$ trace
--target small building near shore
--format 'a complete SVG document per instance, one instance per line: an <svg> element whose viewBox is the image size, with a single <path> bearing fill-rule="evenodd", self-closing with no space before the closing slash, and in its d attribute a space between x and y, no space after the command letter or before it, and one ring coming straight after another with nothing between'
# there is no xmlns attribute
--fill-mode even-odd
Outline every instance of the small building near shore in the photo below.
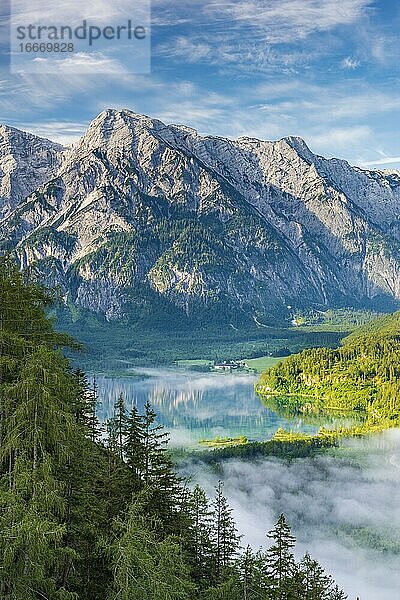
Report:
<svg viewBox="0 0 400 600"><path fill-rule="evenodd" d="M226 371L230 372L230 371L239 369L239 364L234 362L221 362L223 363L218 363L213 366L213 370L218 371Z"/></svg>

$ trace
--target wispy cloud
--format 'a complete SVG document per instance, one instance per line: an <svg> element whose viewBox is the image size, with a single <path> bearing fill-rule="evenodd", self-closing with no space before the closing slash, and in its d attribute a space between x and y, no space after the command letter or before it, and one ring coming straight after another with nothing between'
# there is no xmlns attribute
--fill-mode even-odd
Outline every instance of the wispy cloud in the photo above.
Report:
<svg viewBox="0 0 400 600"><path fill-rule="evenodd" d="M52 120L41 122L24 122L24 129L40 137L43 137L59 143L65 146L69 146L82 136L87 127L87 122L72 122L52 119Z"/></svg>
<svg viewBox="0 0 400 600"><path fill-rule="evenodd" d="M340 25L349 25L364 15L366 10L374 5L372 0L341 0L340 5L334 0L281 0L277 3L264 0L238 0L234 2L222 2L214 0L205 3L200 0L182 0L178 5L168 0L154 0L153 5L157 12L163 15L163 24L182 22L194 22L203 24L207 35L207 26L211 27L213 31L231 31L236 28L247 27L259 31L264 35L264 39L278 43L291 42L295 40L301 40L315 32L328 30Z"/></svg>
<svg viewBox="0 0 400 600"><path fill-rule="evenodd" d="M342 60L341 65L342 68L350 70L354 70L358 68L360 65L360 61L355 59L351 57L346 57L346 58Z"/></svg>
<svg viewBox="0 0 400 600"><path fill-rule="evenodd" d="M341 149L351 144L354 145L360 142L371 138L372 134L370 127L366 126L356 126L358 127L336 128L331 129L327 128L322 132L316 135L310 135L308 138L309 143L318 147L334 147Z"/></svg>
<svg viewBox="0 0 400 600"><path fill-rule="evenodd" d="M33 63L40 61L42 64L49 61L49 70L53 73L64 75L76 74L79 76L89 74L95 74L110 75L114 77L122 76L127 74L127 69L117 60L108 56L101 52L85 53L87 52L77 52L68 56L56 60L39 57L33 59Z"/></svg>
<svg viewBox="0 0 400 600"><path fill-rule="evenodd" d="M78 0L63 0L57 3L50 0L11 0L11 12L15 20L22 19L24 23L36 23L42 21L42 24L59 23L67 25L79 25L84 19L101 24L111 25L115 22L125 18L141 18L145 16L150 6L150 0L137 0L132 8L132 0L114 0L111 2L108 0L85 0L85 3Z"/></svg>
<svg viewBox="0 0 400 600"><path fill-rule="evenodd" d="M206 11L226 23L228 22L239 25L248 25L263 32L268 40L276 43L289 42L296 40L301 40L317 31L327 31L339 25L347 25L352 23L363 15L366 8L372 5L371 0L342 0L339 6L336 0L282 0L278 2L265 2L265 0L245 0L226 4L214 3L206 4Z"/></svg>
<svg viewBox="0 0 400 600"><path fill-rule="evenodd" d="M307 65L330 51L326 40L324 46L307 41L316 34L331 31L340 26L348 26L362 19L367 15L372 4L370 0L342 0L339 7L336 0L281 0L277 2L262 0L242 0L224 3L214 0L205 4L193 0L189 3L185 0L177 6L163 0L155 0L155 6L163 12L163 23L169 23L166 15L170 14L171 23L176 22L177 14L186 17L186 26L177 29L182 33L174 35L156 46L156 50L159 55L173 59L183 59L186 54L188 62L204 63L229 68L258 70L280 68L291 70L300 65ZM191 26L195 20L196 27Z"/></svg>
<svg viewBox="0 0 400 600"><path fill-rule="evenodd" d="M370 166L389 165L393 165L395 164L400 165L400 156L396 156L398 157L387 157L375 160L366 161L362 161L362 165L365 166Z"/></svg>

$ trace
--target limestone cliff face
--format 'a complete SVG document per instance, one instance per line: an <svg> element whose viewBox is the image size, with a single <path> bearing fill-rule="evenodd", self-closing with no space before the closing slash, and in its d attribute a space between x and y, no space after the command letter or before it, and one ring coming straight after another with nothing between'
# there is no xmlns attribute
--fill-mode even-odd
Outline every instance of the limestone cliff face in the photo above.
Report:
<svg viewBox="0 0 400 600"><path fill-rule="evenodd" d="M61 161L64 149L60 145L4 125L0 125L0 220L10 214L15 208L19 202L23 200L39 186L48 180L57 169Z"/></svg>
<svg viewBox="0 0 400 600"><path fill-rule="evenodd" d="M118 318L139 304L165 301L188 314L210 309L254 315L285 305L355 305L387 299L400 300L400 173L363 170L337 159L327 160L312 153L302 139L290 137L274 142L245 138L234 140L199 135L196 131L182 126L166 126L162 122L127 111L106 110L95 119L79 143L64 152L60 147L14 130L0 148L1 188L0 208L5 216L0 225L0 238L3 249L14 248L23 267L35 263L50 283L58 283L75 304L104 314L110 319ZM19 166L7 169L7 156L20 157Z"/></svg>

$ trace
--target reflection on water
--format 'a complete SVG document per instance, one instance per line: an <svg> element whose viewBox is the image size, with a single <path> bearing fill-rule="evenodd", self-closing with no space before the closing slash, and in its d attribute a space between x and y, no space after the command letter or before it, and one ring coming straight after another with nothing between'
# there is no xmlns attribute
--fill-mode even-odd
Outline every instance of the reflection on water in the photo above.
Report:
<svg viewBox="0 0 400 600"><path fill-rule="evenodd" d="M195 446L200 439L211 439L218 435L234 437L244 435L253 440L264 440L270 438L279 427L310 433L317 431L319 426L305 423L300 417L287 418L278 416L275 412L264 406L254 392L254 383L258 377L252 375L199 373L173 369L140 369L150 377L146 379L126 378L109 379L102 377L97 378L101 403L98 416L104 421L112 415L114 404L120 393L124 395L128 408L136 404L140 413L148 399L158 414L158 421L166 427L171 434L171 443L175 446Z"/></svg>

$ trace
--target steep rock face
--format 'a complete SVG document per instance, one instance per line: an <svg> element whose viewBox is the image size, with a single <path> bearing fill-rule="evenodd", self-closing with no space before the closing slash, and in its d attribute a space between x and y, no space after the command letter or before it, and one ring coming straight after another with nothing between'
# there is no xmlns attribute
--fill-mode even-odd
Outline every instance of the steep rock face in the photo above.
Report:
<svg viewBox="0 0 400 600"><path fill-rule="evenodd" d="M55 173L60 163L63 151L63 147L48 140L18 130L4 125L0 125L0 220L10 214L21 200L23 200L39 186L50 179L53 173Z"/></svg>
<svg viewBox="0 0 400 600"><path fill-rule="evenodd" d="M400 176L397 172L363 171L337 159L327 160L313 154L302 139L288 137L273 143L247 138L232 140L198 135L196 131L182 126L166 126L162 122L127 111L108 110L100 114L77 145L66 152L58 169L51 168L46 179L43 169L34 191L17 187L22 198L14 212L0 224L2 247L15 249L23 267L35 263L50 282L59 284L74 303L115 319L139 306L148 308L162 298L189 315L210 309L215 315L241 313L253 316L286 305L362 304L387 298L400 299L399 219L400 205Z"/></svg>

